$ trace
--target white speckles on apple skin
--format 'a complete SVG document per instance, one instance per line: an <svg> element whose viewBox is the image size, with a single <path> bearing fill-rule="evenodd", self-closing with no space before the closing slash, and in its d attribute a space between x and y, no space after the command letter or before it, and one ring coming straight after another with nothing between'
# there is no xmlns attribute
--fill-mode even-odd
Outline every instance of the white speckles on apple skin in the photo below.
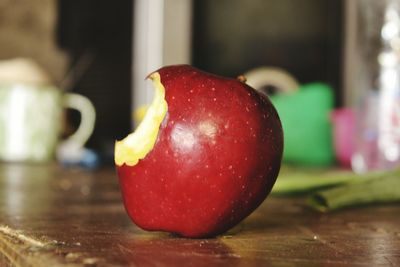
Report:
<svg viewBox="0 0 400 267"><path fill-rule="evenodd" d="M201 120L197 125L198 134L207 139L209 139L209 141L215 141L215 138L218 133L218 125L212 120Z"/></svg>

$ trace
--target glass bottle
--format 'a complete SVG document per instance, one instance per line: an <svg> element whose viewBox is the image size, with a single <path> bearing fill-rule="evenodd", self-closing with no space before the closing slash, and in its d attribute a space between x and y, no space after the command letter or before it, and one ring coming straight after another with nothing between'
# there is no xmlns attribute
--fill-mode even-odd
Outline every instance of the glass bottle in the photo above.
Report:
<svg viewBox="0 0 400 267"><path fill-rule="evenodd" d="M357 172L364 172L374 170L383 170L392 169L400 165L400 0L359 0L357 8L358 12L357 31L357 68L357 75L356 85L357 95L355 109L356 123L355 152L352 159L352 168Z"/></svg>

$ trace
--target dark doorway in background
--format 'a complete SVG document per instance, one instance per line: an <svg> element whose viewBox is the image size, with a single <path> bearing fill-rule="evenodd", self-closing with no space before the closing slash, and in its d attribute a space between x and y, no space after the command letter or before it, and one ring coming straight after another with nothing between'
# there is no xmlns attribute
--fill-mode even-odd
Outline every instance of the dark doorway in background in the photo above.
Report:
<svg viewBox="0 0 400 267"><path fill-rule="evenodd" d="M341 61L342 39L342 0L250 0L246 1L238 0L194 0L193 62L195 66L222 75L234 77L252 68L266 65L284 68L291 73L302 83L321 81L329 84L335 89L336 104L340 105L341 93Z"/></svg>
<svg viewBox="0 0 400 267"><path fill-rule="evenodd" d="M88 145L107 156L112 157L115 140L123 137L129 132L131 124L131 67L132 33L132 1L128 0L113 1L99 0L59 0L58 35L58 44L67 51L71 59L72 77L72 90L90 98L95 105L97 116L95 131ZM69 114L76 126L79 122L79 118L75 113Z"/></svg>

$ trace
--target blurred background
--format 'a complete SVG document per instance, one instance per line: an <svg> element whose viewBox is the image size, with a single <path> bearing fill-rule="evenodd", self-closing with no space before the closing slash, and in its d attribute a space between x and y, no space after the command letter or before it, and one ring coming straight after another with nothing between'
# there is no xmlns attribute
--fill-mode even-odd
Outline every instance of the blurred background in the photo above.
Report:
<svg viewBox="0 0 400 267"><path fill-rule="evenodd" d="M321 146L323 151L315 152L315 158L303 160L298 154L304 152L304 147L292 148L297 141L290 136L286 136L289 151L285 151L287 162L311 165L329 165L338 162L348 167L351 163L348 153L339 160L334 133L334 127L331 112L354 106L357 101L357 62L355 58L360 44L356 37L362 33L357 23L370 8L374 1L365 1L327 0L157 0L116 1L96 0L40 0L34 1L12 0L0 0L0 59L29 58L39 65L51 78L52 83L63 90L86 96L93 104L97 115L94 130L86 146L100 158L102 163L112 163L114 140L123 138L134 128L133 111L149 102L153 96L150 86L144 79L148 73L164 65L187 63L209 72L231 77L246 73L252 76L256 70L269 70L269 75L284 76L302 90L295 88L278 88L282 83L275 84L267 79L258 84L258 89L271 95L279 111L285 110L285 102L304 107L319 106L314 112L322 114L323 121L309 126L316 131L304 134L313 137L322 135ZM286 100L275 96L277 91L326 92L321 96L300 96L301 100ZM64 137L77 130L81 118L79 112L68 110ZM297 125L286 125L286 117L294 116L291 112L282 111L282 120L288 129L302 127ZM380 17L384 18L389 5L397 1L382 1ZM343 135L353 136L354 128ZM383 25L383 21L375 21L377 25ZM359 169L365 170L365 161ZM393 9L397 15L397 5Z"/></svg>

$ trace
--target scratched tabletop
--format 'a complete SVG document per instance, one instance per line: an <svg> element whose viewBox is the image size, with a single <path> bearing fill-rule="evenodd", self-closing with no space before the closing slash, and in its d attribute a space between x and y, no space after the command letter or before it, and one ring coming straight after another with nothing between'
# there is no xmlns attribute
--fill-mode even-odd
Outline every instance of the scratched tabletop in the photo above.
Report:
<svg viewBox="0 0 400 267"><path fill-rule="evenodd" d="M3 163L0 167L0 266L215 266L400 266L400 206L393 205L375 206L353 209L349 209L327 214L318 213L308 208L301 197L284 198L270 197L251 215L239 225L224 235L209 239L187 239L160 232L145 232L136 227L127 216L123 207L115 172L111 167L92 172L63 169L54 165L34 165L28 166Z"/></svg>

